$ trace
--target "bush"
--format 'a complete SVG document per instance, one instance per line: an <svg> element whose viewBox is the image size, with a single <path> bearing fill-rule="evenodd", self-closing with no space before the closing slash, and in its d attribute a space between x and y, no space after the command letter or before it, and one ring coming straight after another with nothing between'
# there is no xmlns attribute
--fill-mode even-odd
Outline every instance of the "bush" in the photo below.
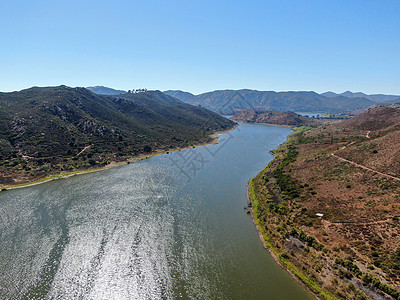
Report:
<svg viewBox="0 0 400 300"><path fill-rule="evenodd" d="M381 283L379 279L368 273L364 273L361 278L365 283L370 284L391 296L396 299L399 299L400 295L400 292L396 290L396 289L385 284Z"/></svg>
<svg viewBox="0 0 400 300"><path fill-rule="evenodd" d="M381 263L380 261L374 261L374 265L377 267L380 267Z"/></svg>
<svg viewBox="0 0 400 300"><path fill-rule="evenodd" d="M268 207L270 212L275 213L281 215L286 215L288 212L288 210L286 206L282 204L280 204L270 203Z"/></svg>
<svg viewBox="0 0 400 300"><path fill-rule="evenodd" d="M282 253L281 255L280 253L280 258L285 259L289 259L289 255L286 253Z"/></svg>
<svg viewBox="0 0 400 300"><path fill-rule="evenodd" d="M283 169L291 163L295 161L298 153L295 147L291 146L286 153L286 156L273 172L273 175L276 180L278 185L285 196L289 199L293 199L300 196L297 186L296 180L292 179L290 175L286 174L285 170Z"/></svg>

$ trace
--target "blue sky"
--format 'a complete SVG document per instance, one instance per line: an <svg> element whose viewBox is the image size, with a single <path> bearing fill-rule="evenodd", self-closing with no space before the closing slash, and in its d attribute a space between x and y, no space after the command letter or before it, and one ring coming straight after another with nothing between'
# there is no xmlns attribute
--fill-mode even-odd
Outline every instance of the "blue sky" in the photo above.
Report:
<svg viewBox="0 0 400 300"><path fill-rule="evenodd" d="M170 0L166 1L87 1L83 0L57 1L8 1L0 0L0 91L18 90L32 86L64 85L75 86L103 85L122 89L143 88L164 90L177 89L198 93L219 89L235 89L244 88L281 91L288 90L306 90L342 92L346 90L374 93L400 94L400 1L358 1L354 0L316 1L183 1Z"/></svg>

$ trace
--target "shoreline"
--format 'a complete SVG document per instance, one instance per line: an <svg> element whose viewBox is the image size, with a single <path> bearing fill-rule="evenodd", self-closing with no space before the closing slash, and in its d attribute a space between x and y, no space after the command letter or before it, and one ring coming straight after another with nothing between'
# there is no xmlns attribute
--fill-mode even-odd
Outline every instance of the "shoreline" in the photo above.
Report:
<svg viewBox="0 0 400 300"><path fill-rule="evenodd" d="M248 124L253 124L266 125L278 127L282 127L294 129L293 128L298 127L298 125L283 125L271 123L249 123L245 122Z"/></svg>
<svg viewBox="0 0 400 300"><path fill-rule="evenodd" d="M251 215L252 221L256 229L263 246L269 253L274 261L277 265L288 273L300 286L304 288L306 292L307 292L316 299L321 300L321 298L314 292L303 282L293 273L279 261L279 259L275 253L268 247L261 229L257 223L257 219L254 214L253 208L251 206L249 209ZM249 191L249 183L247 183L247 197L248 203L252 204L252 202ZM251 178L249 182L252 180Z"/></svg>
<svg viewBox="0 0 400 300"><path fill-rule="evenodd" d="M229 119L235 122L239 122L245 124L262 125L266 125L280 127L292 128L292 129L299 126L300 125L283 125L271 123L267 123L251 122L246 122L237 120L230 118Z"/></svg>
<svg viewBox="0 0 400 300"><path fill-rule="evenodd" d="M176 148L168 150L169 151L162 150L147 154L142 154L137 156L133 158L125 159L124 161L116 162L112 162L109 164L101 167L97 167L85 170L79 170L71 172L58 173L50 174L47 176L31 182L21 183L17 183L12 185L8 185L0 186L0 193L3 192L29 187L53 181L66 179L70 177L91 173L97 172L113 168L119 166L136 162L151 158L152 157L169 153L185 150L192 149L196 147L210 145L214 144L218 144L219 140L218 135L232 131L236 129L239 125L238 123L231 128L226 130L221 131L217 131L210 135L209 136L211 140L207 142L181 148Z"/></svg>
<svg viewBox="0 0 400 300"><path fill-rule="evenodd" d="M280 261L278 257L273 250L273 246L268 246L265 238L263 232L258 223L258 219L256 218L254 213L252 204L249 208L249 209L253 223L264 248L268 251L272 258L278 266L287 272L300 286L304 288L305 291L313 297L318 300L323 300L315 292L294 273L287 267L283 265ZM247 194L247 199L248 203L253 204L252 198L250 194L250 183L262 170L257 174L257 175L249 180L246 186ZM274 124L264 124L266 125L270 125L284 127L289 127L294 130L295 126L291 127L292 126L283 126ZM285 142L280 145L282 145L288 142L291 135L288 135ZM260 122L256 124L261 124Z"/></svg>

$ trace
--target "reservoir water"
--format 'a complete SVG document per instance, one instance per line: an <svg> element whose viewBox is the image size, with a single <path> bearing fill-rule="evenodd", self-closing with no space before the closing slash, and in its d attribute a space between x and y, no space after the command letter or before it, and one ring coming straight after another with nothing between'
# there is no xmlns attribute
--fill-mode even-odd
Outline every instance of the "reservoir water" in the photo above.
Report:
<svg viewBox="0 0 400 300"><path fill-rule="evenodd" d="M0 299L281 299L313 299L288 274L277 265L263 247L250 217L243 208L247 205L246 186L249 179L257 174L273 158L269 152L285 141L291 129L273 126L241 124L236 130L220 135L220 143L172 153L98 172L76 176L27 188L0 193Z"/></svg>

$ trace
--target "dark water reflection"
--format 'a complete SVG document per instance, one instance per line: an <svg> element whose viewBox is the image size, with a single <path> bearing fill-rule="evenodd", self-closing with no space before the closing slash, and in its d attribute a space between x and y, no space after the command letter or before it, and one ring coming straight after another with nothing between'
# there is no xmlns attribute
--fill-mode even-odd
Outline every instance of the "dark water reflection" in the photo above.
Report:
<svg viewBox="0 0 400 300"><path fill-rule="evenodd" d="M241 124L235 131L221 135L220 143L156 157L144 161L107 170L0 194L0 299L198 299L312 299L286 272L278 267L263 248L251 219L242 208L247 204L246 183L262 169L272 157L268 152L283 142L290 133L290 129L270 126Z"/></svg>

